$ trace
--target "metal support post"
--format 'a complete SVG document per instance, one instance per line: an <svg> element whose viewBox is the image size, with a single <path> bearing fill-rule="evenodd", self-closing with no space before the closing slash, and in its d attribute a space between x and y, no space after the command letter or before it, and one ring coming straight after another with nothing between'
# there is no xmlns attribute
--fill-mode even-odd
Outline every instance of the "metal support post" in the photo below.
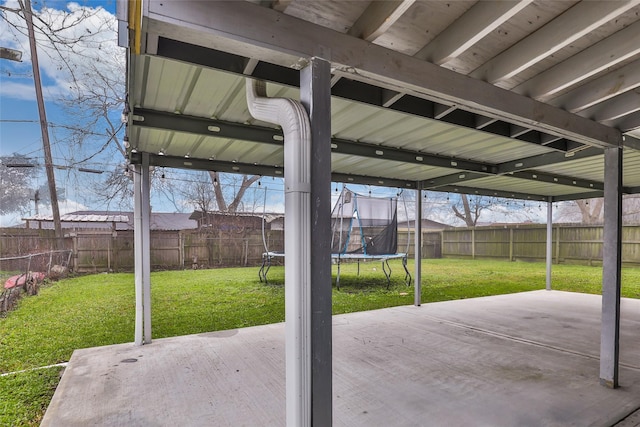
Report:
<svg viewBox="0 0 640 427"><path fill-rule="evenodd" d="M552 290L552 259L553 255L552 250L553 245L552 232L553 222L552 215L553 211L552 206L552 199L550 196L547 203L547 218L546 241L546 290Z"/></svg>
<svg viewBox="0 0 640 427"><path fill-rule="evenodd" d="M622 147L605 148L604 205L603 267L602 298L602 313L600 363L600 384L612 388L618 388L620 310L622 235L622 187L623 183L622 160Z"/></svg>
<svg viewBox="0 0 640 427"><path fill-rule="evenodd" d="M142 231L142 206L141 185L142 165L134 165L133 170L134 196L134 260L135 282L135 297L136 303L134 341L137 346L143 344L143 287L143 254Z"/></svg>
<svg viewBox="0 0 640 427"><path fill-rule="evenodd" d="M149 242L150 211L149 196L149 171L148 154L143 153L143 164L134 166L134 246L136 307L134 341L136 345L142 345L151 342L150 290L150 265Z"/></svg>
<svg viewBox="0 0 640 427"><path fill-rule="evenodd" d="M415 268L414 291L414 306L421 306L421 270L422 248L422 194L421 185L419 182L416 191L415 222L414 229L415 227L414 245Z"/></svg>
<svg viewBox="0 0 640 427"><path fill-rule="evenodd" d="M143 331L145 344L151 343L151 299L150 295L151 291L150 286L150 178L149 157L149 153L142 153L141 199L142 203L141 210L142 216L141 220L142 236L142 246L143 250L142 255L143 265L142 276L143 298L143 304L144 326Z"/></svg>
<svg viewBox="0 0 640 427"><path fill-rule="evenodd" d="M312 58L307 66L300 73L300 96L301 102L309 114L311 129L311 158L310 173L311 195L310 218L311 225L310 256L311 285L310 290L311 322L310 354L311 376L311 426L330 426L332 422L332 290L331 263L331 174L331 116L330 87L331 75L329 62L318 58Z"/></svg>

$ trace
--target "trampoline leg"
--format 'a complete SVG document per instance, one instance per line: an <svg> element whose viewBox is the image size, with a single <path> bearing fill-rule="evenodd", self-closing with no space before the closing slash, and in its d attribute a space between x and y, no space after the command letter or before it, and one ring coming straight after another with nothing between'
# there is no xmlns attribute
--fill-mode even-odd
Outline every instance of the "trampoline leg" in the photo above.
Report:
<svg viewBox="0 0 640 427"><path fill-rule="evenodd" d="M357 262L357 275L359 278L360 270L360 259L358 259Z"/></svg>
<svg viewBox="0 0 640 427"><path fill-rule="evenodd" d="M265 267L266 260L264 256L262 258L262 264L260 268L258 273L260 282L263 282L263 277L265 281L266 279L266 278L263 274Z"/></svg>
<svg viewBox="0 0 640 427"><path fill-rule="evenodd" d="M265 284L268 284L267 274L270 269L271 265L271 257L268 256L267 259L267 263L266 268L263 274L264 276Z"/></svg>
<svg viewBox="0 0 640 427"><path fill-rule="evenodd" d="M390 283L391 269L389 263L388 265L388 260L383 260L382 263L382 268L387 280L387 289L389 289ZM385 269L385 265L386 263L386 267Z"/></svg>
<svg viewBox="0 0 640 427"><path fill-rule="evenodd" d="M407 267L407 259L406 257L402 259L402 261L403 267L405 271L405 277L406 285L409 286L410 286L412 278L412 277Z"/></svg>
<svg viewBox="0 0 640 427"><path fill-rule="evenodd" d="M340 268L341 262L340 264L340 260L338 257L337 268L336 285L337 290L341 289L340 288L339 284L340 280Z"/></svg>

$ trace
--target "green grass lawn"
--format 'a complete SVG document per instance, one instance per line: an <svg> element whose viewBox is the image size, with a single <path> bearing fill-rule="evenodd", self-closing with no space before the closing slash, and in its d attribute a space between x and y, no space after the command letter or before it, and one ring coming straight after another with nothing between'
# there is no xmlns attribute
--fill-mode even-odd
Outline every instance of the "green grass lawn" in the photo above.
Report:
<svg viewBox="0 0 640 427"><path fill-rule="evenodd" d="M133 341L135 300L133 274L98 274L62 280L44 287L38 296L22 299L16 309L0 320L0 374L68 361L74 349ZM257 268L173 271L151 273L153 338L158 338L237 328L284 321L284 267L273 267L269 273L270 285L258 282ZM545 285L545 265L537 263L456 260L423 261L423 303L544 289ZM342 265L341 290L333 290L333 314L375 309L413 303L413 287L404 286L401 262L391 262L393 270L392 283L388 290L379 262L362 263L358 277L356 264ZM59 367L0 377L0 426L38 425L58 381ZM601 285L601 269L593 267L561 265L553 267L554 289L599 294ZM623 296L640 298L640 269L623 269ZM414 274L411 261L408 268Z"/></svg>

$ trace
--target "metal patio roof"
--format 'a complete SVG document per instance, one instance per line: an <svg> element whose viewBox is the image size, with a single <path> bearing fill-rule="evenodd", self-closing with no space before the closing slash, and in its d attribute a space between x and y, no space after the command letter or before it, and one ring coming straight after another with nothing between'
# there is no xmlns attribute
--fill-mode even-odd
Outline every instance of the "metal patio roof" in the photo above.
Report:
<svg viewBox="0 0 640 427"><path fill-rule="evenodd" d="M138 18L132 5L127 19L127 2L118 6L119 17L131 30L122 32L130 46L128 92L129 116L128 151L133 163L139 161L139 152L149 152L152 165L278 176L283 175L283 144L281 130L252 119L247 109L244 82L247 77L267 80L269 96L298 98L299 70L311 56L320 56L332 63L332 174L335 181L540 200L563 200L602 196L604 171L603 148L625 145L624 184L626 193L640 193L640 99L640 1L509 1L491 2L459 1L257 1L205 2L145 0Z"/></svg>

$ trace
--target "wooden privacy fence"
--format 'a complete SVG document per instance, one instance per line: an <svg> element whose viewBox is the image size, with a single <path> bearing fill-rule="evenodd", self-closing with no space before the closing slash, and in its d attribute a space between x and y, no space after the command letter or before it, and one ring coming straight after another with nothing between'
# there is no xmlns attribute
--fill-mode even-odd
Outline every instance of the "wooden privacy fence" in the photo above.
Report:
<svg viewBox="0 0 640 427"><path fill-rule="evenodd" d="M151 268L155 270L168 269L230 267L228 266L251 266L260 265L264 249L262 233L258 230L247 231L242 233L227 231L200 232L196 231L159 231L153 230L150 234L150 248ZM114 231L106 229L79 229L66 232L64 240L65 247L73 250L71 268L77 272L107 272L134 271L134 242L133 231ZM0 234L0 257L27 255L31 253L55 249L55 241L52 230L1 229ZM283 231L272 230L265 237L270 250L279 251L283 250Z"/></svg>
<svg viewBox="0 0 640 427"><path fill-rule="evenodd" d="M205 268L260 265L264 249L261 230L252 230L241 233L214 230L206 232L190 231L150 231L151 265L153 270ZM544 261L546 257L546 225L521 226L462 228L423 232L422 258L454 258ZM66 231L63 248L73 249L71 268L77 272L134 271L133 232L99 229ZM558 263L573 263L601 265L603 246L602 242L603 226L555 225L553 229L553 262ZM25 255L57 249L52 230L0 229L0 258ZM624 226L623 231L623 263L640 265L640 226ZM270 250L283 251L283 231L272 229L265 237ZM398 230L398 252L407 251L407 230ZM414 253L414 233L410 232L408 251L411 258Z"/></svg>
<svg viewBox="0 0 640 427"><path fill-rule="evenodd" d="M496 259L514 261L518 260L543 262L546 258L546 225L527 225L525 226L460 228L446 230L436 233L441 236L442 257L478 259ZM552 236L552 254L554 263L570 263L594 265L602 265L603 242L603 228L600 224L596 226L576 225L554 225ZM640 264L640 226L623 226L622 259L625 264Z"/></svg>

